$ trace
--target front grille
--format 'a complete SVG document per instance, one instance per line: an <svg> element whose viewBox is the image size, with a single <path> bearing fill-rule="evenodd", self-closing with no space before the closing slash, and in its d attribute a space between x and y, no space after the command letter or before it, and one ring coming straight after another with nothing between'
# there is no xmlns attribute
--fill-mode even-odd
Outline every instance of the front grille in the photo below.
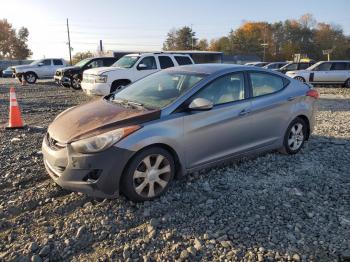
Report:
<svg viewBox="0 0 350 262"><path fill-rule="evenodd" d="M61 143L54 139L55 138L50 137L49 133L47 133L46 137L47 143L49 147L50 148L54 150L58 150L62 149L66 147L66 144Z"/></svg>

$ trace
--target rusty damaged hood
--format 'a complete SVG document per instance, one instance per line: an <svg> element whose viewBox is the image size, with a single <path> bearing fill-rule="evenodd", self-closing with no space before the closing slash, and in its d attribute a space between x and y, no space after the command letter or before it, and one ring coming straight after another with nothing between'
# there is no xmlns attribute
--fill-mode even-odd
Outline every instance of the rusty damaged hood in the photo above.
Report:
<svg viewBox="0 0 350 262"><path fill-rule="evenodd" d="M66 143L100 134L114 129L120 127L137 124L139 124L160 118L160 110L142 110L126 107L119 104L107 101L103 99L98 99L93 101L73 108L62 114L52 122L48 129L50 136L61 143Z"/></svg>

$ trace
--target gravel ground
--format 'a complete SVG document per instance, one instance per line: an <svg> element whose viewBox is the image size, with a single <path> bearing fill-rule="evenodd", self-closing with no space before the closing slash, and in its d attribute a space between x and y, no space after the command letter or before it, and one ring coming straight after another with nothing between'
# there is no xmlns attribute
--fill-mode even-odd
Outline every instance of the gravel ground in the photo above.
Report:
<svg viewBox="0 0 350 262"><path fill-rule="evenodd" d="M156 200L136 205L122 197L112 200L97 201L82 194L68 192L55 185L46 173L42 163L41 143L47 127L58 113L68 107L90 100L81 93L58 87L49 82L40 82L34 86L21 87L12 79L0 79L0 122L6 123L8 115L8 93L10 85L15 85L18 99L27 128L23 130L0 130L0 261L126 261L196 261L336 261L349 259L350 253L350 89L338 88L317 88L321 94L316 129L302 151L294 156L286 156L276 153L269 153L192 174L174 182L168 193Z"/></svg>

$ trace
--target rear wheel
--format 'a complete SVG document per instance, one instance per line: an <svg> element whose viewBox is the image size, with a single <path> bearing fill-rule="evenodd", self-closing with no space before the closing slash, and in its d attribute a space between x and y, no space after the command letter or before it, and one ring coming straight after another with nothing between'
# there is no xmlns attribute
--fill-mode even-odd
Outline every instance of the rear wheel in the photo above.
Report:
<svg viewBox="0 0 350 262"><path fill-rule="evenodd" d="M293 78L299 81L304 83L305 81L305 79L304 78L300 76L295 76L297 77Z"/></svg>
<svg viewBox="0 0 350 262"><path fill-rule="evenodd" d="M37 77L35 73L31 72L26 72L24 76L27 83L32 84L33 84L37 81Z"/></svg>
<svg viewBox="0 0 350 262"><path fill-rule="evenodd" d="M304 120L300 118L295 118L288 127L284 137L283 147L280 150L281 153L288 154L294 154L298 153L301 149L306 139L307 135L307 126Z"/></svg>
<svg viewBox="0 0 350 262"><path fill-rule="evenodd" d="M169 185L173 179L175 171L175 167L173 158L171 154L163 148L154 147L145 150L135 155L126 169L121 180L121 190L128 199L138 202L150 200L160 196L167 190Z"/></svg>

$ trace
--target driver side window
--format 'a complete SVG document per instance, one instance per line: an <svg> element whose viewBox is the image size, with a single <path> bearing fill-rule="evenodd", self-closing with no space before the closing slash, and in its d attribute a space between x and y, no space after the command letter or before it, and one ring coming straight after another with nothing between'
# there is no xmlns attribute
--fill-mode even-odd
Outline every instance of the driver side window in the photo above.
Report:
<svg viewBox="0 0 350 262"><path fill-rule="evenodd" d="M193 99L198 98L204 98L212 102L214 106L235 101L244 100L244 73L233 73L218 78L208 85L202 89L196 94L194 95Z"/></svg>
<svg viewBox="0 0 350 262"><path fill-rule="evenodd" d="M143 58L138 65L137 69L140 70L148 70L157 69L156 61L154 57L150 56ZM147 67L140 67L141 64L145 65Z"/></svg>
<svg viewBox="0 0 350 262"><path fill-rule="evenodd" d="M44 67L45 66L50 66L51 64L51 60L50 59L46 59L42 61Z"/></svg>
<svg viewBox="0 0 350 262"><path fill-rule="evenodd" d="M329 71L331 67L332 64L327 62L325 63L323 63L319 65L315 68L316 70L314 71Z"/></svg>

